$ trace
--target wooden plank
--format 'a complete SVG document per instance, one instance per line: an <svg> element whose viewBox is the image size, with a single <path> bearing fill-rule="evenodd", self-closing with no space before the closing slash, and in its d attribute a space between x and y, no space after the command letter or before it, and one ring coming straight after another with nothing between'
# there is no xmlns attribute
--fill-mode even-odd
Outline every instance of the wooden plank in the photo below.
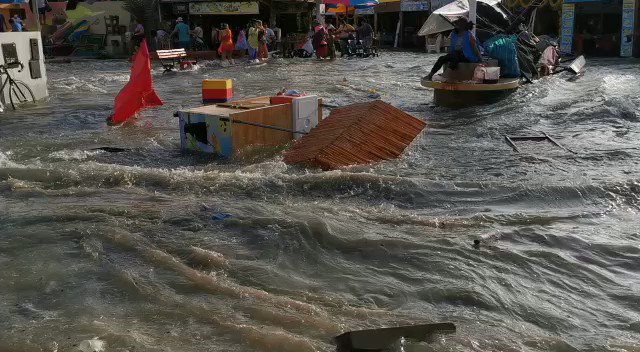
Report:
<svg viewBox="0 0 640 352"><path fill-rule="evenodd" d="M282 146L293 140L293 133L254 126L234 123L232 130L233 150L237 151L252 145ZM277 105L251 110L236 110L228 116L232 119L245 122L261 124L287 129L292 129L292 115L290 105Z"/></svg>

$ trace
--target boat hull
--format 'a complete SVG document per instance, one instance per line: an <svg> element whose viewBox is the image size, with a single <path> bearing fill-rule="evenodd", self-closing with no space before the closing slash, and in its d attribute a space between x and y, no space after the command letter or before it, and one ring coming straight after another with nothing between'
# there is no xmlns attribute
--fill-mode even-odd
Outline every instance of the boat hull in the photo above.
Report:
<svg viewBox="0 0 640 352"><path fill-rule="evenodd" d="M421 81L423 86L434 89L434 105L455 109L465 108L469 107L496 103L506 98L517 90L519 86L519 79L501 79L498 83L492 84L482 84L458 82L448 82L437 80L430 81L426 80Z"/></svg>

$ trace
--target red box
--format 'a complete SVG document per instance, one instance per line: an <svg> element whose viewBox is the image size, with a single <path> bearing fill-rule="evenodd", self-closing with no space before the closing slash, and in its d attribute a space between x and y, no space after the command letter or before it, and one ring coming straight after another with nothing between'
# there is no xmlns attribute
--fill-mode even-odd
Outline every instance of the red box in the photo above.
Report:
<svg viewBox="0 0 640 352"><path fill-rule="evenodd" d="M270 98L270 104L273 105L288 104L292 104L292 101L297 97L291 96L273 96L271 97Z"/></svg>
<svg viewBox="0 0 640 352"><path fill-rule="evenodd" d="M233 96L233 92L232 88L228 88L230 89L203 89L202 92L202 97L203 101L205 100L220 99L225 99L230 100Z"/></svg>

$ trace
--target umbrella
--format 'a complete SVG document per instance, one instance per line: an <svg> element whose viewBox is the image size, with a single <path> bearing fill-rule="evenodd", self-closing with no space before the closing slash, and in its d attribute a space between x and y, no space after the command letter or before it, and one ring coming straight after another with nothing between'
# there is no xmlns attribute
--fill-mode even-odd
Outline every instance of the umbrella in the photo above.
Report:
<svg viewBox="0 0 640 352"><path fill-rule="evenodd" d="M466 18L471 20L469 14L469 10L470 8L468 0L456 0L448 4L433 11L418 33L418 35L423 36L440 33L445 31L452 30L454 27L452 23L459 18ZM499 6L501 0L477 0L478 2L491 8L499 18L495 19L496 20L502 18L502 21L507 21L508 16ZM487 19L477 18L477 22L485 23ZM493 17L489 18L489 22L492 22Z"/></svg>
<svg viewBox="0 0 640 352"><path fill-rule="evenodd" d="M469 12L469 5L467 0L457 0L436 10L430 15L418 33L419 36L425 36L435 34L454 29L452 22L462 17L468 18Z"/></svg>
<svg viewBox="0 0 640 352"><path fill-rule="evenodd" d="M323 0L324 5L325 4L334 5L344 5L345 7L362 8L372 7L378 5L378 0Z"/></svg>

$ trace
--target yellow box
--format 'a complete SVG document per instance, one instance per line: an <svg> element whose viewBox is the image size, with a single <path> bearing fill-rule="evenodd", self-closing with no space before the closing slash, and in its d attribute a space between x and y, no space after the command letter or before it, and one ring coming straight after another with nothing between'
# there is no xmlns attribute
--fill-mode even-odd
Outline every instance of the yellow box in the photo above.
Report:
<svg viewBox="0 0 640 352"><path fill-rule="evenodd" d="M226 80L203 80L202 83L202 89L220 89L224 90L231 89L232 87L232 80L228 79Z"/></svg>

